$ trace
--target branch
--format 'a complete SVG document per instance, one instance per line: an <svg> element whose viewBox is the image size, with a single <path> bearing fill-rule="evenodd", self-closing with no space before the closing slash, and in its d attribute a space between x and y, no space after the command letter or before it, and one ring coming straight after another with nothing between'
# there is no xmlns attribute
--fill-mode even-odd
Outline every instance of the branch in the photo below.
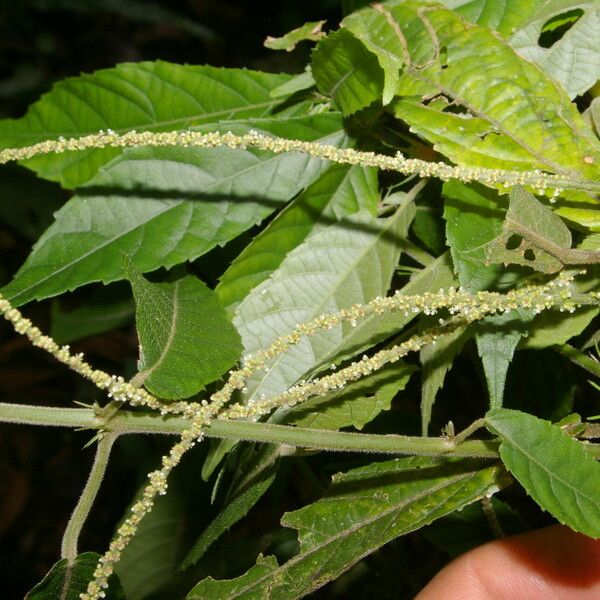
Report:
<svg viewBox="0 0 600 600"><path fill-rule="evenodd" d="M446 454L458 457L498 458L497 443L483 440L468 440L458 444L446 438L435 438L395 435L381 435L313 429L257 422L216 419L203 430L207 437L283 444L295 447L318 450L437 456ZM186 418L170 416L162 417L149 414L120 411L105 423L92 409L55 408L4 403L0 403L0 422L79 428L108 429L113 436L132 434L155 434L180 435L191 426Z"/></svg>

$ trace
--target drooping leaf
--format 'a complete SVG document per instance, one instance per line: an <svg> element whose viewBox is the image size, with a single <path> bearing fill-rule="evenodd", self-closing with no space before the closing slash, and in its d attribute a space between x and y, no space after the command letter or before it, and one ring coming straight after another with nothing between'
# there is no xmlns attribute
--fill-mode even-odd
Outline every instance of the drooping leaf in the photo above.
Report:
<svg viewBox="0 0 600 600"><path fill-rule="evenodd" d="M490 262L524 265L545 273L553 273L559 271L564 265L560 258L549 251L556 248L558 252L570 249L572 240L571 232L559 216L520 186L514 186L510 192L510 203L500 235L489 243L485 249L486 257Z"/></svg>
<svg viewBox="0 0 600 600"><path fill-rule="evenodd" d="M382 102L384 106L390 103L396 92L401 69L405 60L406 46L406 41L398 25L388 18L385 7L380 4L373 4L373 10L355 12L344 19L341 25L350 32L365 45L368 50L375 54L384 75L384 82L382 96Z"/></svg>
<svg viewBox="0 0 600 600"><path fill-rule="evenodd" d="M290 96L293 94L312 88L316 85L310 65L306 67L305 71L271 90L270 94L272 98L282 98Z"/></svg>
<svg viewBox="0 0 600 600"><path fill-rule="evenodd" d="M303 41L317 41L326 35L322 30L322 26L327 22L323 19L322 21L308 22L300 27L293 30L280 37L276 37L268 36L264 42L264 46L273 50L284 50L288 52L293 51L297 44Z"/></svg>
<svg viewBox="0 0 600 600"><path fill-rule="evenodd" d="M504 38L508 38L533 14L537 7L543 4L547 0L528 0L524 2L520 0L440 0L441 3L469 21L489 28L501 34Z"/></svg>
<svg viewBox="0 0 600 600"><path fill-rule="evenodd" d="M281 451L281 445L268 444L263 446L259 451L261 455L260 460L253 460L256 453L252 451L250 458L246 461L242 458L238 472L243 471L243 476L235 482L235 489L228 494L223 507L203 531L191 548L182 563L180 568L185 569L199 561L212 544L233 525L245 516L271 486L277 473Z"/></svg>
<svg viewBox="0 0 600 600"><path fill-rule="evenodd" d="M278 102L270 97L270 91L290 79L290 76L269 74L250 70L213 68L208 66L177 65L162 61L123 64L59 82L37 102L33 104L22 119L0 121L0 147L8 147L29 145L51 138L89 135L108 128L120 133L129 130L160 130L183 129L193 126L227 120L267 116ZM43 156L28 160L23 163L46 179L60 182L64 187L73 188L81 185L94 177L101 167L122 152L118 148Z"/></svg>
<svg viewBox="0 0 600 600"><path fill-rule="evenodd" d="M571 99L582 94L594 85L600 78L600 49L597 42L600 25L600 7L596 0L551 0L543 3L528 19L511 38L510 43L523 57L537 64L554 80L563 85ZM549 24L565 17L574 17L574 21L565 33L549 47L540 46L540 37Z"/></svg>
<svg viewBox="0 0 600 600"><path fill-rule="evenodd" d="M513 358L514 352L522 337L527 334L528 326L534 316L534 312L522 309L518 309L504 314L491 316L484 319L479 323L476 329L477 333L476 337L478 352L481 357L487 384L490 401L490 408L498 408L502 406L507 373Z"/></svg>
<svg viewBox="0 0 600 600"><path fill-rule="evenodd" d="M446 375L452 365L455 358L461 351L465 343L472 335L468 328L460 327L445 336L434 343L423 347L420 352L420 359L422 367L421 400L420 406L421 412L421 425L422 435L427 436L436 395L443 386Z"/></svg>
<svg viewBox="0 0 600 600"><path fill-rule="evenodd" d="M323 161L295 153L277 155L254 150L171 148L138 148L124 151L55 215L56 221L43 235L14 279L2 292L18 306L32 299L46 298L94 281L110 282L122 278L122 254L129 254L137 268L144 272L194 259L219 244L223 244L257 223L319 176L326 166ZM345 139L338 114L324 114L304 118L251 120L245 124L229 123L223 127L236 133L246 133L249 129L337 145L343 144Z"/></svg>
<svg viewBox="0 0 600 600"><path fill-rule="evenodd" d="M490 264L486 250L498 237L502 228L503 202L496 191L476 184L467 185L457 182L444 183L443 193L446 197L445 210L447 242L451 249L454 263L461 286L473 292L489 288L503 287L516 282L519 277L519 271L513 268L506 269L495 260ZM534 316L525 311L513 311L504 315L485 317L475 329L476 342L482 362L492 406L501 406L507 372L515 349L522 337L528 330L528 324ZM553 219L561 219L552 213Z"/></svg>
<svg viewBox="0 0 600 600"><path fill-rule="evenodd" d="M312 55L312 71L319 91L331 97L345 116L350 115L361 109L370 105L381 98L383 86L383 74L375 56L366 49L364 45L348 32L342 29L332 33L319 42Z"/></svg>
<svg viewBox="0 0 600 600"><path fill-rule="evenodd" d="M240 578L228 581L218 581L208 578L200 582L187 596L188 600L250 599L268 597L272 600L291 600L302 597L334 579L363 557L394 538L414 530L498 490L501 485L501 469L496 466L486 467L476 461L451 462L443 459L423 457L413 457L372 464L334 477L334 485L326 497L300 510L284 515L281 523L299 530L300 552L285 563L279 566L274 558L259 559L258 564Z"/></svg>
<svg viewBox="0 0 600 600"><path fill-rule="evenodd" d="M531 415L510 409L494 409L487 413L485 419L487 427L501 438L500 455L505 465L536 502L560 521L573 529L591 537L600 538L600 465L591 454L586 451L582 443L564 433L559 427Z"/></svg>
<svg viewBox="0 0 600 600"><path fill-rule="evenodd" d="M266 279L281 263L287 254L309 237L333 221L360 212L364 212L375 215L379 197L376 172L372 169L356 166L351 167L334 165L284 209L241 253L222 276L216 290L223 304L230 309L234 308L251 290Z"/></svg>
<svg viewBox="0 0 600 600"><path fill-rule="evenodd" d="M99 289L89 298L79 302L75 308L69 309L63 308L58 301L53 302L51 309L51 319L50 336L59 344L69 344L77 340L123 326L133 321L135 314L135 307L130 291L118 284Z"/></svg>
<svg viewBox="0 0 600 600"><path fill-rule="evenodd" d="M216 294L197 278L189 276L167 283L152 283L146 280L128 259L126 263L125 273L131 284L136 304L136 322L139 341L140 357L138 363L137 385L143 385L154 394L166 399L180 399L190 397L223 374L238 360L241 353L241 342L237 332L229 320Z"/></svg>
<svg viewBox="0 0 600 600"><path fill-rule="evenodd" d="M316 429L336 430L345 427L351 426L360 430L384 410L388 410L395 395L405 387L415 367L404 362L399 361L346 386L343 390L332 392L324 396L313 398L290 410L285 416L285 423Z"/></svg>
<svg viewBox="0 0 600 600"><path fill-rule="evenodd" d="M61 559L55 564L40 583L27 593L25 600L79 600L81 594L85 592L96 568L100 555L93 552L85 552L77 556L73 564L69 565L67 559ZM125 595L117 575L112 575L109 580L109 586L106 592L106 600L125 600Z"/></svg>
<svg viewBox="0 0 600 600"><path fill-rule="evenodd" d="M414 203L408 199L391 218L379 219L366 215L357 215L332 224L313 235L289 254L268 279L253 289L237 308L234 322L242 337L245 351L249 353L267 347L276 339L292 330L298 323L307 322L322 314L338 311L355 303L363 303L377 296L386 294L402 248L402 240L407 234L414 212ZM316 367L330 363L345 349L353 348L370 337L372 321L368 318L359 322L356 327L345 324L304 339L271 362L266 371L251 377L247 384L246 398L275 395L284 391Z"/></svg>

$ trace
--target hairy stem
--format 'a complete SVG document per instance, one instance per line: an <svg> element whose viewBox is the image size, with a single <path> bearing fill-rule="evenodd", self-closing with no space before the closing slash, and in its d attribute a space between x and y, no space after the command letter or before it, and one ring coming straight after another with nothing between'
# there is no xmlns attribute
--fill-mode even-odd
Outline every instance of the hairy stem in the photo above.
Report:
<svg viewBox="0 0 600 600"><path fill-rule="evenodd" d="M566 343L564 344L554 346L554 350L567 358L577 365L595 376L600 378L600 363L595 359L574 347Z"/></svg>
<svg viewBox="0 0 600 600"><path fill-rule="evenodd" d="M296 447L319 450L420 455L441 455L450 454L454 456L497 458L497 443L472 439L461 444L446 438L429 438L417 436L381 435L323 430L248 421L224 420L217 419L203 429L204 436L228 439L283 444ZM90 409L53 408L0 403L0 422L85 428L108 428L112 436L131 434L157 434L180 435L190 427L190 420L180 417L160 417L155 415L121 411L105 423Z"/></svg>
<svg viewBox="0 0 600 600"><path fill-rule="evenodd" d="M64 533L61 546L61 557L67 559L69 564L73 564L78 554L78 542L79 536L95 500L105 473L113 443L118 437L117 433L110 432L102 436L98 441L94 461L87 480L78 502L71 515Z"/></svg>

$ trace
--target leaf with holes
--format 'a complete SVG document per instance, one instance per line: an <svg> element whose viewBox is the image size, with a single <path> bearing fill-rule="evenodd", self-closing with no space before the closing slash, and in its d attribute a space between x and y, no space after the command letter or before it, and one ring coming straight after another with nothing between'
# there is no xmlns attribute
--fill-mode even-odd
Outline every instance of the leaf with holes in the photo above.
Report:
<svg viewBox="0 0 600 600"><path fill-rule="evenodd" d="M488 412L485 418L486 426L501 438L500 455L505 465L536 502L560 521L574 530L595 538L600 538L600 465L591 454L586 451L582 443L564 433L558 426L519 411L506 409L496 409Z"/></svg>
<svg viewBox="0 0 600 600"><path fill-rule="evenodd" d="M510 43L524 58L538 64L551 78L562 84L571 99L584 93L600 79L600 51L598 40L600 29L600 6L597 0L551 0L542 4L527 20L511 38ZM556 30L561 27L567 27L566 32ZM549 40L546 44L545 37Z"/></svg>
<svg viewBox="0 0 600 600"><path fill-rule="evenodd" d="M506 269L498 264L490 264L485 252L486 246L500 234L502 230L506 200L495 191L478 184L465 184L455 181L444 183L443 194L445 198L444 209L444 218L446 222L446 239L450 249L455 270L461 286L473 292L491 288L504 288L512 286L519 279L519 271L515 269Z"/></svg>
<svg viewBox="0 0 600 600"><path fill-rule="evenodd" d="M55 214L55 222L39 239L25 263L2 293L16 305L56 295L94 281L111 282L122 278L122 255L129 254L138 270L145 272L195 259L218 245L222 245L262 220L318 177L326 168L326 162L295 153L277 155L257 150L235 150L221 147L209 149L187 148L147 148L127 149ZM261 119L225 124L225 128L241 134L251 130L343 146L346 139L338 113L288 119ZM202 131L215 130L211 126Z"/></svg>
<svg viewBox="0 0 600 600"><path fill-rule="evenodd" d="M206 66L177 65L162 61L127 63L61 81L31 107L21 119L0 121L0 143L2 147L24 146L60 136L75 137L92 134L108 128L121 133L130 129L164 131L235 119L268 116L279 101L269 95L272 90L289 80L291 76L270 74L243 69L223 69ZM122 153L121 149L104 149L36 157L23 163L44 178L60 182L64 187L74 188L90 180L103 166Z"/></svg>
<svg viewBox="0 0 600 600"><path fill-rule="evenodd" d="M510 37L536 10L539 6L544 4L546 0L510 0L440 0L440 2L467 20L489 28L499 33L505 38Z"/></svg>
<svg viewBox="0 0 600 600"><path fill-rule="evenodd" d="M187 398L201 390L208 383L218 378L234 364L241 354L241 344L239 336L229 320L215 293L197 278L190 276L168 283L149 283L128 260L124 269L131 284L136 304L136 322L139 340L140 356L138 363L139 371L135 378L137 385L144 385L148 390L162 398L171 399Z"/></svg>
<svg viewBox="0 0 600 600"><path fill-rule="evenodd" d="M561 219L548 207L544 205L531 194L519 186L511 188L509 206L501 234L485 246L486 257L489 262L524 265L545 273L553 273L559 271L565 265L559 257L571 248L571 232Z"/></svg>
<svg viewBox="0 0 600 600"><path fill-rule="evenodd" d="M209 577L201 582L186 596L188 600L252 599L268 597L272 600L290 600L304 596L334 579L364 557L394 538L415 530L496 491L504 484L502 469L497 466L487 466L478 461L452 461L445 459L426 457L412 457L375 463L335 476L333 485L326 497L304 508L284 515L281 524L297 529L299 534L300 552L280 566L274 557L259 558L255 567L237 579L219 582Z"/></svg>
<svg viewBox="0 0 600 600"><path fill-rule="evenodd" d="M322 26L327 22L323 19L322 21L308 22L297 28L278 38L270 36L267 37L263 46L273 50L284 50L288 52L293 51L297 44L303 41L317 41L326 35L322 30Z"/></svg>

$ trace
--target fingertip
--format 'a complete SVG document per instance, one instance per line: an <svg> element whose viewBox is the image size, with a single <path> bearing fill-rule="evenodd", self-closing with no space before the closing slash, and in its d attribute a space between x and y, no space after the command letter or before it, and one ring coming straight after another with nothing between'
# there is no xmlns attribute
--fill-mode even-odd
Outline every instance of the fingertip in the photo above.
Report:
<svg viewBox="0 0 600 600"><path fill-rule="evenodd" d="M598 600L600 596L600 540L594 540L562 526L553 526L544 529L488 543L458 558L441 571L418 596L416 600L551 600Z"/></svg>

